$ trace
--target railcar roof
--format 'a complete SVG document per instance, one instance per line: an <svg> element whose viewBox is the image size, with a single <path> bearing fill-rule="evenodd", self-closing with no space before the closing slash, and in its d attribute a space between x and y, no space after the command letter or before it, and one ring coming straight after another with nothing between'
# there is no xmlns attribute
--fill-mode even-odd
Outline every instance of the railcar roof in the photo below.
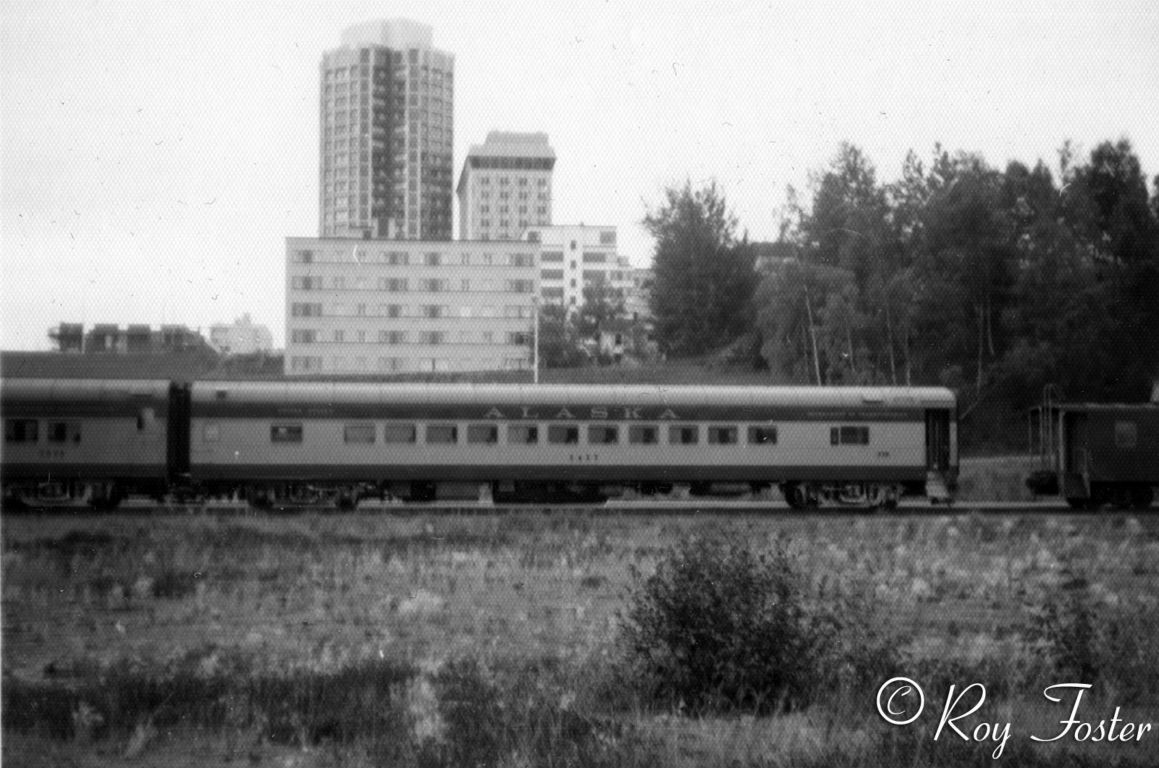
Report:
<svg viewBox="0 0 1159 768"><path fill-rule="evenodd" d="M1135 410L1146 412L1159 411L1159 403L1146 402L1140 403L1103 403L1082 402L1078 403L1064 403L1053 406L1053 410L1102 412Z"/></svg>
<svg viewBox="0 0 1159 768"><path fill-rule="evenodd" d="M930 387L788 387L629 385L555 385L304 382L277 382L201 381L193 384L193 402L224 400L235 402L294 401L308 403L344 403L373 401L422 404L450 404L457 403L525 405L552 404L598 404L631 406L636 404L701 405L705 404L730 405L911 408L926 406L953 407L956 401L950 389Z"/></svg>
<svg viewBox="0 0 1159 768"><path fill-rule="evenodd" d="M0 381L0 391L5 399L55 401L112 401L145 398L167 399L170 380L46 379L5 378Z"/></svg>

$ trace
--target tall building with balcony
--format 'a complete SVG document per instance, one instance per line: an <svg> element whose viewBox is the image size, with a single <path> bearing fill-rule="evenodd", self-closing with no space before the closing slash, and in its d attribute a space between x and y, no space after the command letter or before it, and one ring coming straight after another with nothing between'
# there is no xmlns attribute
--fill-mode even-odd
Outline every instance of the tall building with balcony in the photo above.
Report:
<svg viewBox="0 0 1159 768"><path fill-rule="evenodd" d="M433 47L431 27L405 19L370 21L344 30L340 47L325 53L320 66L320 236L425 240L450 240L452 236L454 56Z"/></svg>
<svg viewBox="0 0 1159 768"><path fill-rule="evenodd" d="M539 281L540 291L544 301L562 304L569 307L583 306L585 288L602 282L626 294L632 287L632 268L628 259L617 254L617 232L615 227L587 226L581 225L530 226L523 236L525 240L538 243L540 248Z"/></svg>
<svg viewBox="0 0 1159 768"><path fill-rule="evenodd" d="M555 160L554 152L545 133L518 133L491 131L482 145L473 145L464 162L457 188L459 203L459 238L466 240L518 240L529 226L550 226L552 212L552 176Z"/></svg>
<svg viewBox="0 0 1159 768"><path fill-rule="evenodd" d="M531 242L406 241L288 238L286 248L286 338L285 371L287 375L362 374L531 369L532 359L529 341L533 323L538 245Z"/></svg>

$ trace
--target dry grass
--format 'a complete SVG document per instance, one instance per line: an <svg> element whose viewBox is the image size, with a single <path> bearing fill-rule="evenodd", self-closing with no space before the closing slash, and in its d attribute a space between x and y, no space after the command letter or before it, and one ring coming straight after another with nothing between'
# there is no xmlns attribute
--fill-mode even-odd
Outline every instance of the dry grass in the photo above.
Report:
<svg viewBox="0 0 1159 768"><path fill-rule="evenodd" d="M1035 498L1024 483L1030 473L1040 468L1038 456L1014 455L982 458L965 458L960 461L959 487L957 496L960 501L1029 501Z"/></svg>
<svg viewBox="0 0 1159 768"><path fill-rule="evenodd" d="M648 574L666 548L687 535L733 528L757 549L784 542L800 568L819 589L869 590L881 616L914 661L951 659L967 671L1019 680L1017 670L1031 661L1020 634L1027 621L1027 606L1080 588L1106 609L1147 618L1159 615L1159 519L1144 516L894 517L716 515L630 516L526 512L516 515L225 517L8 517L3 520L3 660L6 697L15 684L74 687L123 664L146 671L195 662L205 676L230 659L246 658L246 675L338 675L361 664L388 662L428 680L452 660L470 658L487 670L537 668L546 658L571 673L551 676L555 700L591 713L605 709L618 680L608 678L618 619L633 568ZM701 765L708 762L744 765L871 764L881 736L871 728L872 691L865 691L837 721L832 711L814 710L772 720L729 718L698 721L620 709L608 716L629 722L643 740L621 750L617 764ZM155 762L181 764L187 754L237 755L221 728L150 732L144 722L109 741L57 743L34 751L45 763L113 764L134 742ZM249 738L260 762L293 760L302 765L359 764L363 753L343 742L324 746L312 738L284 741ZM14 759L46 736L13 731L4 735L5 758ZM399 694L399 706L413 713L426 695L420 686Z"/></svg>

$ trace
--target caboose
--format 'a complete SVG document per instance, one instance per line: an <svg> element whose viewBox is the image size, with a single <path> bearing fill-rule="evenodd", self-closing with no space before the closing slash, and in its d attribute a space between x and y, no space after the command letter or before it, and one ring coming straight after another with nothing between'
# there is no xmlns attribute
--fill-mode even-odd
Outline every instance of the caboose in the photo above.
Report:
<svg viewBox="0 0 1159 768"><path fill-rule="evenodd" d="M1153 501L1155 485L1159 484L1159 404L1121 404L1065 403L1044 406L1042 423L1044 468L1028 477L1027 484L1034 493L1048 494L1059 493L1074 509L1096 509L1107 504L1120 508L1147 509Z"/></svg>

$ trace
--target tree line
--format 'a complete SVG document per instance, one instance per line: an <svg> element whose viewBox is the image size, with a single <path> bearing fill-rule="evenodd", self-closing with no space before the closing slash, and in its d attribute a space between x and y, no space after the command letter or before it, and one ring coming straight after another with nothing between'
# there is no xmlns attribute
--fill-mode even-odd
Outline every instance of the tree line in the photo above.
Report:
<svg viewBox="0 0 1159 768"><path fill-rule="evenodd" d="M897 182L879 183L874 166L857 146L844 143L829 166L811 176L812 205L802 206L791 187L776 244L749 243L717 185L669 187L660 206L648 211L643 223L656 240L651 304L657 344L668 357L698 356L726 349L795 383L821 385L946 385L958 391L966 414L978 407L974 439L1003 441L1011 412L1036 404L1046 383L1057 386L1068 400L1144 400L1159 372L1159 176L1153 194L1128 140L1101 143L1082 159L1068 142L1060 151L1057 173L1039 161L1032 167L1016 161L998 170L977 154L935 148L928 163L910 151ZM770 261L760 273L754 267L761 252Z"/></svg>

